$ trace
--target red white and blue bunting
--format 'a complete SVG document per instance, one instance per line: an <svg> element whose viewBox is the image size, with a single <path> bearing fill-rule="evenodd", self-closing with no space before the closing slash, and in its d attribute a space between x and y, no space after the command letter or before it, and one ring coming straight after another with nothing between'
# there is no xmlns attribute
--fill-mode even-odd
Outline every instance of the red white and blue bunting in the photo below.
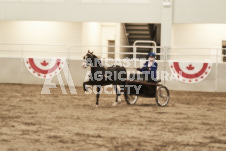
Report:
<svg viewBox="0 0 226 151"><path fill-rule="evenodd" d="M169 66L172 73L175 77L177 79L185 83L196 83L201 81L205 79L209 74L212 68L212 63L194 62L177 62L171 61L173 62L169 62Z"/></svg>
<svg viewBox="0 0 226 151"><path fill-rule="evenodd" d="M62 69L64 66L66 60L64 59L46 58L25 58L24 60L27 68L30 72L33 75L39 78L43 78L43 79L47 78L52 78L58 74L59 74Z"/></svg>

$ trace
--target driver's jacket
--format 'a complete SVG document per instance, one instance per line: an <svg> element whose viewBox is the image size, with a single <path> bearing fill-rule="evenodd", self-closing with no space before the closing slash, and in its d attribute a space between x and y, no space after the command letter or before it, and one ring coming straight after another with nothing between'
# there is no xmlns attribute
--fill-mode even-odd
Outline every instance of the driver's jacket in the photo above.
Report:
<svg viewBox="0 0 226 151"><path fill-rule="evenodd" d="M144 74L148 74L148 81L153 81L154 80L155 82L156 78L156 73L158 65L157 62L153 62L151 66L149 68L148 65L149 61L147 61L142 68L139 69L139 71L140 71Z"/></svg>

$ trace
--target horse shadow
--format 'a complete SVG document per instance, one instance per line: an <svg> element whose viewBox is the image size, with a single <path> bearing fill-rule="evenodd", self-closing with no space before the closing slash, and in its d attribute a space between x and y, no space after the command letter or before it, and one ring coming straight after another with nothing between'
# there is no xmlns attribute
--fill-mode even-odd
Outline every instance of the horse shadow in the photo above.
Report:
<svg viewBox="0 0 226 151"><path fill-rule="evenodd" d="M156 107L158 105L154 104L136 104L137 106L146 107Z"/></svg>

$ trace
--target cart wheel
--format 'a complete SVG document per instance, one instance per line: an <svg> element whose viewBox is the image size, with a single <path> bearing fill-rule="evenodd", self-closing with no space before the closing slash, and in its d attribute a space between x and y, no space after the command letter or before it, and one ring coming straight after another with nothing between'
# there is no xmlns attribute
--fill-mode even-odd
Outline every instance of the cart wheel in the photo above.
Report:
<svg viewBox="0 0 226 151"><path fill-rule="evenodd" d="M158 105L163 107L167 105L169 101L170 96L169 95L169 91L165 86L161 86L157 89L156 94L156 102Z"/></svg>
<svg viewBox="0 0 226 151"><path fill-rule="evenodd" d="M126 101L128 105L132 105L136 103L138 99L138 96L130 94L129 95L127 89L124 94L125 98Z"/></svg>

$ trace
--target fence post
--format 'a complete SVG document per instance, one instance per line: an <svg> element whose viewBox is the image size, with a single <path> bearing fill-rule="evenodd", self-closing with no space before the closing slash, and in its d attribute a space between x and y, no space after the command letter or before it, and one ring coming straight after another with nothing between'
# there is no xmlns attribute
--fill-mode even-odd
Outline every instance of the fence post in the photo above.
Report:
<svg viewBox="0 0 226 151"><path fill-rule="evenodd" d="M20 69L21 73L20 76L20 81L21 85L23 83L22 76L23 78L22 73L22 69L24 58L23 59L24 54L23 51L24 47L25 46L21 45L21 60Z"/></svg>
<svg viewBox="0 0 226 151"><path fill-rule="evenodd" d="M163 48L164 52L164 78L165 76L166 69L167 55L167 50L164 46ZM164 79L164 85L165 83L165 77Z"/></svg>
<svg viewBox="0 0 226 151"><path fill-rule="evenodd" d="M66 48L67 46L67 56L66 60L68 67L68 69L70 69L70 65L69 60L70 62L70 46L67 45ZM70 87L69 82L70 82L69 79L69 71L67 77L68 78L68 82L67 83L68 87ZM67 61L68 61L68 62L67 63Z"/></svg>
<svg viewBox="0 0 226 151"><path fill-rule="evenodd" d="M215 74L216 74L215 77L216 75L215 82L215 92L217 92L218 82L218 49L216 49L216 58L215 67L216 69Z"/></svg>
<svg viewBox="0 0 226 151"><path fill-rule="evenodd" d="M135 46L133 46L133 56L134 66L136 69L136 57L137 47Z"/></svg>

